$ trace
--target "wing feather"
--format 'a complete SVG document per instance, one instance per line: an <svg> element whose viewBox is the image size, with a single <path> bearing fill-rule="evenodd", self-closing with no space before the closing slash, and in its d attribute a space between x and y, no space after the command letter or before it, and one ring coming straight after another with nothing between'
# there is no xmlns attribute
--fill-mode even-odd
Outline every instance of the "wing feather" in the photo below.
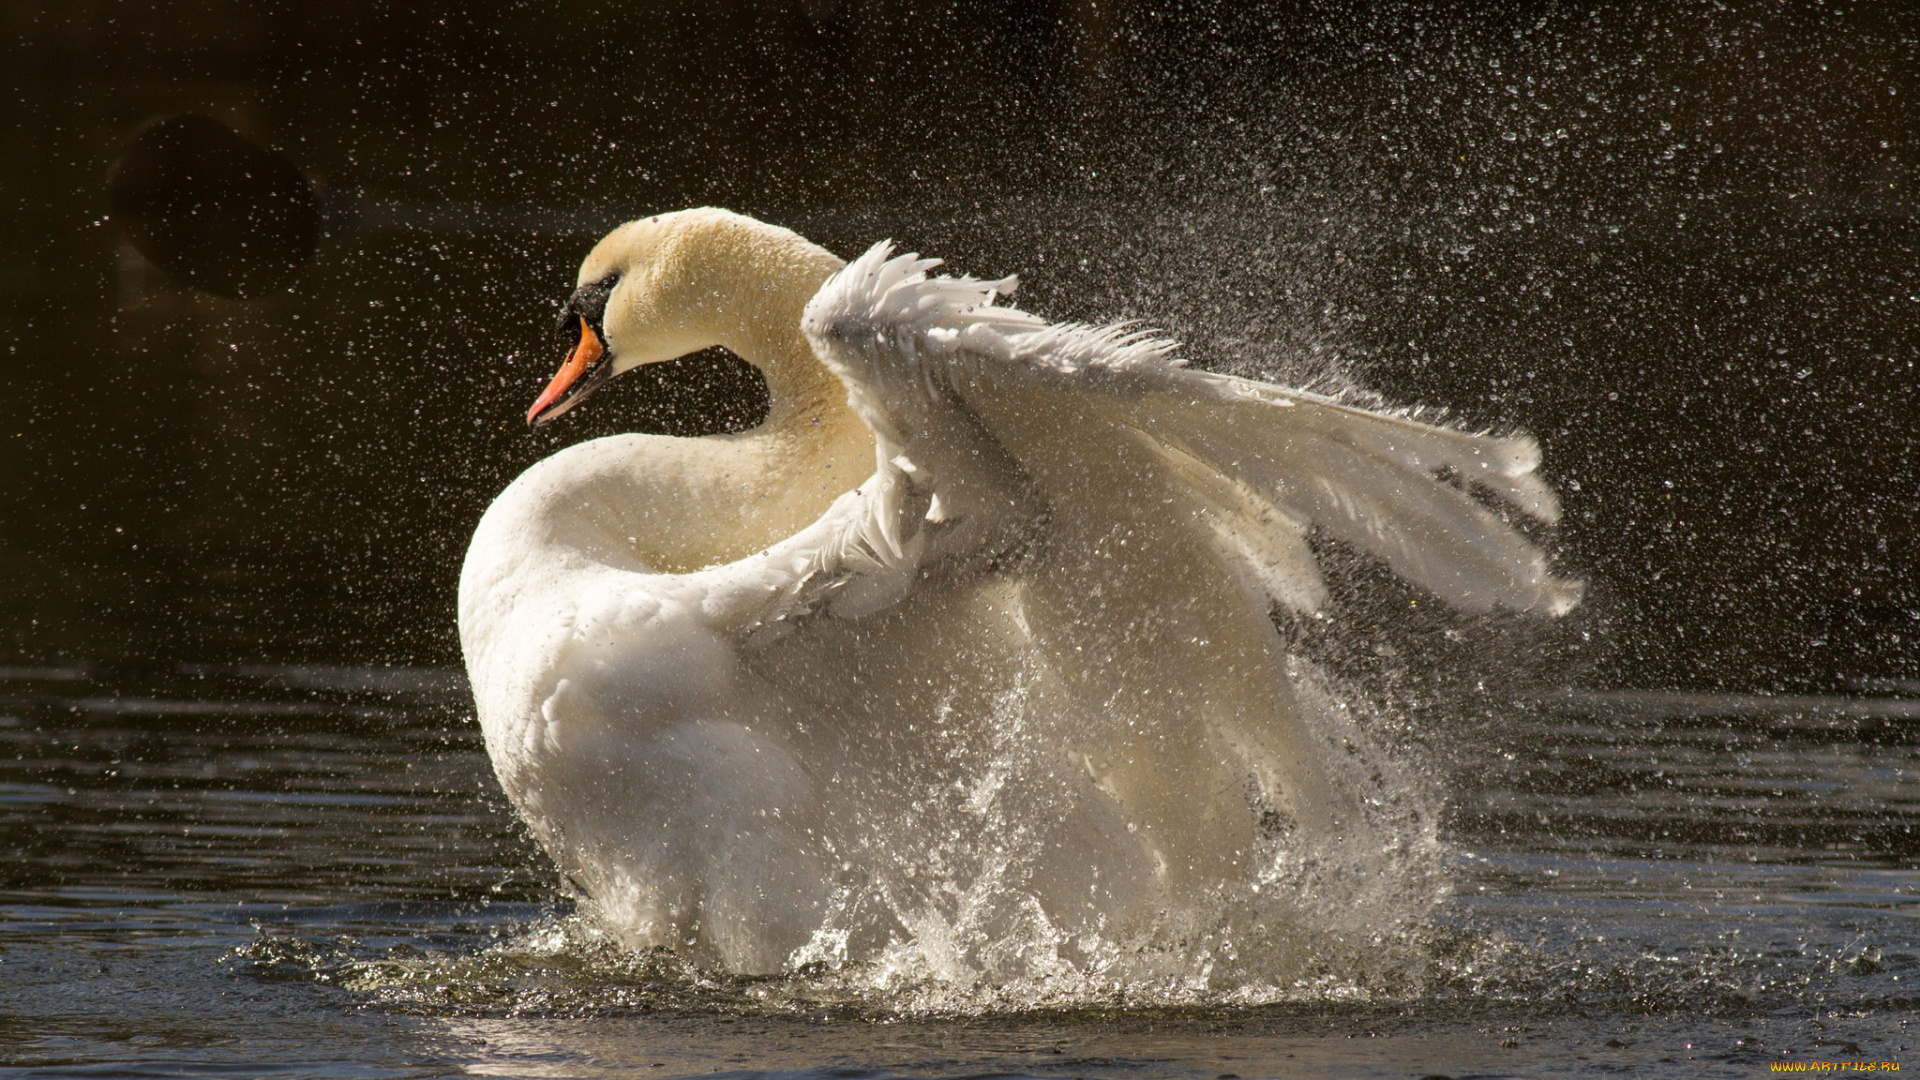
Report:
<svg viewBox="0 0 1920 1080"><path fill-rule="evenodd" d="M902 469L883 468L857 489L843 494L811 525L756 555L689 573L664 573L606 570L580 591L581 601L573 619L572 640L587 646L639 639L663 640L699 633L758 644L783 636L811 615L856 618L892 605L911 589L925 545L923 531L902 535L901 526L923 519L927 498Z"/></svg>
<svg viewBox="0 0 1920 1080"><path fill-rule="evenodd" d="M988 405L982 398L1017 386L1041 392L1062 417L1127 433L1152 449L1170 486L1185 493L1188 514L1208 529L1232 563L1272 598L1302 611L1317 607L1325 592L1303 534L1309 522L1380 557L1398 573L1466 610L1506 608L1562 614L1577 602L1582 586L1552 574L1544 554L1509 523L1472 498L1471 488L1483 490L1525 517L1552 524L1561 512L1555 496L1538 474L1539 449L1530 436L1472 433L1344 404L1321 395L1186 367L1171 342L1134 325L1050 324L1032 314L994 302L1018 281L927 276L940 262L894 254L883 242L829 280L807 309L802 326L820 357L848 386L851 406L876 429L886 456L907 452L956 408ZM1016 461L1049 452L1047 445L1008 446Z"/></svg>

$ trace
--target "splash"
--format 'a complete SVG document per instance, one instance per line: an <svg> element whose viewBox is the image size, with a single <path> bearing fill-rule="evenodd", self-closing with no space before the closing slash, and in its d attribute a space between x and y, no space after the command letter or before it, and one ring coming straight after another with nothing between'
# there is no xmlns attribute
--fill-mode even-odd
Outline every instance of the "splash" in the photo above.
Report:
<svg viewBox="0 0 1920 1080"><path fill-rule="evenodd" d="M842 861L810 935L785 959L781 995L917 1013L1078 1008L1120 1002L1147 1004L1253 1003L1352 993L1406 961L1406 945L1448 891L1436 826L1438 799L1430 783L1369 734L1379 721L1311 663L1295 657L1289 672L1313 745L1297 749L1322 763L1341 801L1355 808L1337 834L1319 834L1262 801L1261 787L1249 773L1239 796L1261 823L1252 853L1233 874L1194 890L1155 892L1153 910L1141 913L1124 883L1086 882L1092 898L1076 908L1056 868L1103 857L1087 823L1110 811L1086 769L1063 755L1041 668L1029 664L983 703L968 703L951 687L935 697L914 754L867 755L884 766L897 792L872 791L851 806L833 851ZM633 915L616 894L611 905L583 898L577 918L527 934L510 949L601 958L624 946L626 961L675 967L693 997L736 983L635 937Z"/></svg>
<svg viewBox="0 0 1920 1080"><path fill-rule="evenodd" d="M827 986L915 1010L1067 1007L1120 1000L1175 1004L1222 1000L1261 1001L1288 994L1334 951L1362 953L1405 934L1446 894L1431 790L1369 738L1360 715L1312 668L1298 661L1294 673L1321 744L1310 751L1339 766L1337 779L1363 815L1344 836L1308 837L1266 809L1256 853L1243 877L1219 882L1182 906L1164 907L1147 927L1128 927L1106 914L1075 927L1049 916L1048 891L1036 876L1080 792L1058 782L1057 756L1034 733L1032 693L1023 685L1002 695L987 744L954 752L948 769L893 836L927 841L895 844L864 881L838 890L818 931L790 960L790 969L816 972Z"/></svg>
<svg viewBox="0 0 1920 1080"><path fill-rule="evenodd" d="M315 939L268 928L229 955L228 967L258 980L316 983L342 994L350 1005L455 1021L674 1014L878 1021L996 1016L1024 1020L1152 1014L1228 1018L1303 1009L1318 1017L1395 1015L1416 1002L1422 1016L1543 1018L1598 1009L1631 1015L1742 1015L1832 1001L1904 1015L1913 1004L1905 978L1914 963L1894 922L1863 934L1810 923L1617 918L1624 905L1615 890L1587 906L1569 897L1553 924L1453 916L1362 928L1343 941L1323 938L1302 950L1285 980L1227 978L1237 960L1215 963L1208 980L1063 973L1000 985L916 980L899 964L849 961L836 970L817 963L769 976L744 976L706 969L665 948L636 951L592 912L553 913L463 942L442 933L383 943L340 937ZM1224 940L1197 942L1225 957Z"/></svg>

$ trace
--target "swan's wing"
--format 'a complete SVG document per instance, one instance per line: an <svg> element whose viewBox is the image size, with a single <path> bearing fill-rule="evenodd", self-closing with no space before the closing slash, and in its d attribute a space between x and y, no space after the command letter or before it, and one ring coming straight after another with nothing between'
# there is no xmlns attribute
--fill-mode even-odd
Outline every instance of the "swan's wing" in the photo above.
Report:
<svg viewBox="0 0 1920 1080"><path fill-rule="evenodd" d="M880 470L860 487L841 496L812 524L766 549L737 560L686 573L662 573L602 567L576 582L569 638L578 646L597 648L637 648L665 653L690 640L723 640L756 645L776 639L809 616L856 618L889 606L905 595L917 576L925 541L922 530L903 537L896 525L923 520L929 498L908 473L897 467Z"/></svg>
<svg viewBox="0 0 1920 1080"><path fill-rule="evenodd" d="M1326 397L1247 379L1192 370L1173 355L1173 344L1128 326L1059 325L993 302L1017 282L927 277L938 261L893 255L884 242L839 272L808 305L802 327L819 355L849 387L850 403L875 429L886 455L904 452L946 423L956 407L984 418L1018 462L1051 453L1044 431L1068 437L1117 437L1146 445L1161 463L1162 480L1183 494L1187 512L1217 539L1224 555L1276 600L1311 610L1325 593L1303 533L1310 523L1383 558L1395 571L1464 609L1508 608L1563 613L1577 602L1581 585L1553 576L1542 553L1508 522L1475 500L1467 489L1479 487L1524 516L1550 524L1560 514L1555 496L1536 473L1539 451L1531 437L1473 434L1341 404ZM1049 418L1023 435L994 420L999 401L1017 399Z"/></svg>

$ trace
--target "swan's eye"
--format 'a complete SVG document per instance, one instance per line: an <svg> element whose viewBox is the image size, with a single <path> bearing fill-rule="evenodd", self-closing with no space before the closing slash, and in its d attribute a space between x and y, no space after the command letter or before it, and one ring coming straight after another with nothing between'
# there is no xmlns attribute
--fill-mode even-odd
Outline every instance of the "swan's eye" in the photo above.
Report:
<svg viewBox="0 0 1920 1080"><path fill-rule="evenodd" d="M605 338L604 323L605 310L610 295L620 280L620 274L614 273L598 281L576 288L561 311L557 323L558 332L569 347L578 339L580 322L583 318L603 342Z"/></svg>

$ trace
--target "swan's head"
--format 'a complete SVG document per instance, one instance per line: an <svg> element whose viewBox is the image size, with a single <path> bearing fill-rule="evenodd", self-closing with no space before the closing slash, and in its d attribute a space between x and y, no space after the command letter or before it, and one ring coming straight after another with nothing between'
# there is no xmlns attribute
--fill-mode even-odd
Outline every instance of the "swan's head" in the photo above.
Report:
<svg viewBox="0 0 1920 1080"><path fill-rule="evenodd" d="M601 240L582 263L576 287L558 315L558 331L569 350L562 365L528 411L528 423L540 426L564 414L617 374L649 361L637 348L645 338L634 333L634 309L648 285L646 269L654 264L663 241L675 231L677 214L634 221L620 227Z"/></svg>
<svg viewBox="0 0 1920 1080"><path fill-rule="evenodd" d="M529 424L540 425L559 417L616 375L646 364L667 361L716 345L737 346L746 324L765 318L769 284L785 284L782 267L804 266L800 305L839 263L832 256L789 231L720 209L698 208L637 220L621 226L600 240L582 263L575 289L559 315L559 330L569 351L563 364L528 412ZM754 362L744 345L734 351ZM788 331L797 334L797 309Z"/></svg>

